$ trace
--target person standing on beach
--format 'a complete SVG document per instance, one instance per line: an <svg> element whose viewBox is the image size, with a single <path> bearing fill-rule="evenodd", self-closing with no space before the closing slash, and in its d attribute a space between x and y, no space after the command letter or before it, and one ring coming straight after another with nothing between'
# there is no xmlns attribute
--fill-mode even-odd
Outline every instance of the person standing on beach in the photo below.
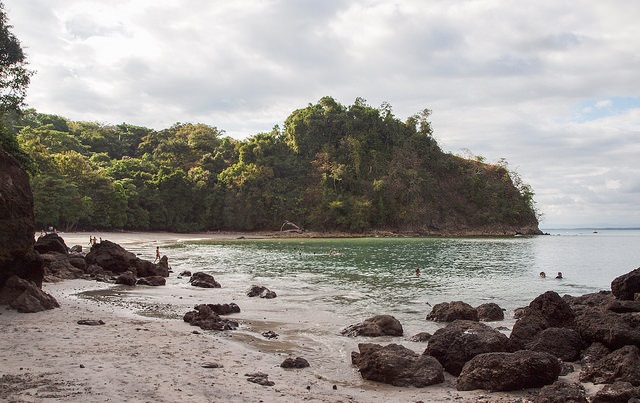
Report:
<svg viewBox="0 0 640 403"><path fill-rule="evenodd" d="M157 247L156 250L156 254L154 262L155 263L161 259L161 257L159 247Z"/></svg>

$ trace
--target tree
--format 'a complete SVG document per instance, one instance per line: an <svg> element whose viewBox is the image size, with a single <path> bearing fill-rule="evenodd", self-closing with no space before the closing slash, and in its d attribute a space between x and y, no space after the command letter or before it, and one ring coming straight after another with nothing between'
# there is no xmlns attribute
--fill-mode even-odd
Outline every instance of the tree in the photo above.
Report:
<svg viewBox="0 0 640 403"><path fill-rule="evenodd" d="M33 169L33 165L27 154L21 151L16 140L4 122L6 115L19 112L23 105L32 72L26 68L26 58L19 41L9 29L13 27L8 24L8 18L4 10L4 4L0 1L0 147L18 159L25 167Z"/></svg>

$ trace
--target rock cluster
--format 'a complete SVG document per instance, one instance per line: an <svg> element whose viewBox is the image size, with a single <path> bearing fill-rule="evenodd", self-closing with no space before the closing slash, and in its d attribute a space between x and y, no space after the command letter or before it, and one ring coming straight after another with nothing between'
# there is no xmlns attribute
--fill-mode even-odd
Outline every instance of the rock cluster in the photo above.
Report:
<svg viewBox="0 0 640 403"><path fill-rule="evenodd" d="M588 402L584 388L579 384L559 382L557 377L573 369L567 363L580 361L582 367L579 377L580 381L608 385L591 397L591 402L627 401L640 398L640 272L639 268L614 280L609 291L575 297L567 296L561 297L551 290L537 297L526 307L517 309L517 319L509 337L478 320L498 320L503 310L489 304L476 308L460 301L436 304L427 319L449 323L429 337L427 347L421 355L396 344L383 345L364 343L358 345L359 352L352 352L352 362L359 370L363 378L395 385L421 387L443 381L443 371L456 376L456 389L461 390L485 389L491 391L507 391L531 388L541 388L533 402L550 402L563 401ZM344 329L341 334L352 336L380 336L388 333L372 324L386 323L385 329L402 326L387 315L381 315ZM427 358L440 364L434 366Z"/></svg>

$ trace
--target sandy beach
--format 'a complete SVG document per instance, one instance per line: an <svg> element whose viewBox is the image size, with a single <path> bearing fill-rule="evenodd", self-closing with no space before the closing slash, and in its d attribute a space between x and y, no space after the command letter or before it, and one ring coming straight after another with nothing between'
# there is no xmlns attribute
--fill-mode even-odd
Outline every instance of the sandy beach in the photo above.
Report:
<svg viewBox="0 0 640 403"><path fill-rule="evenodd" d="M528 402L538 391L530 390L507 393L491 393L484 391L459 392L455 390L455 378L447 375L445 383L425 388L402 388L363 380L350 362L350 352L357 350L357 342L391 343L392 339L345 338L343 351L325 351L301 330L291 331L305 322L304 318L288 317L284 306L279 306L277 297L266 310L260 301L246 297L243 290L170 288L141 286L130 288L84 280L70 280L58 283L45 283L43 289L57 299L61 307L45 312L22 314L2 308L0 312L0 350L0 400L34 402L50 401L117 402L352 402ZM222 303L237 302L243 311L230 317L240 323L239 331L218 332L201 330L184 322L181 317L197 303ZM194 239L225 235L200 235L123 233L109 234L107 238L124 246L140 242L165 245L185 238ZM311 367L300 369L284 369L279 366L286 357L306 357ZM87 244L89 233L62 235L68 245ZM247 381L249 373L265 373L274 386L264 386ZM278 329L282 337L268 340L260 334L266 329ZM78 324L80 320L101 320L105 324L93 326ZM330 366L316 364L321 358L333 362ZM579 373L575 372L560 379L575 380ZM176 273L172 273L168 281L180 281ZM587 385L590 394L598 389Z"/></svg>

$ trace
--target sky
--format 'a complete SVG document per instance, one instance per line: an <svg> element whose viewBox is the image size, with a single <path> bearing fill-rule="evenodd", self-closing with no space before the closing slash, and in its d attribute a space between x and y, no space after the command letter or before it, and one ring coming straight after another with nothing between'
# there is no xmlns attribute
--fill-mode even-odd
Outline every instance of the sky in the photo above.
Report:
<svg viewBox="0 0 640 403"><path fill-rule="evenodd" d="M69 119L112 124L126 123L162 130L178 122L202 123L222 129L231 137L241 139L279 127L292 112L329 95L347 107L359 96L374 108L388 102L400 121L428 107L435 138L444 151L498 162L502 157L533 190L542 228L607 227L640 227L640 2L624 0L529 1L489 0L421 0L387 1L361 0L134 0L3 0L12 30L22 44L34 74L27 96L27 105L42 113L61 115Z"/></svg>

